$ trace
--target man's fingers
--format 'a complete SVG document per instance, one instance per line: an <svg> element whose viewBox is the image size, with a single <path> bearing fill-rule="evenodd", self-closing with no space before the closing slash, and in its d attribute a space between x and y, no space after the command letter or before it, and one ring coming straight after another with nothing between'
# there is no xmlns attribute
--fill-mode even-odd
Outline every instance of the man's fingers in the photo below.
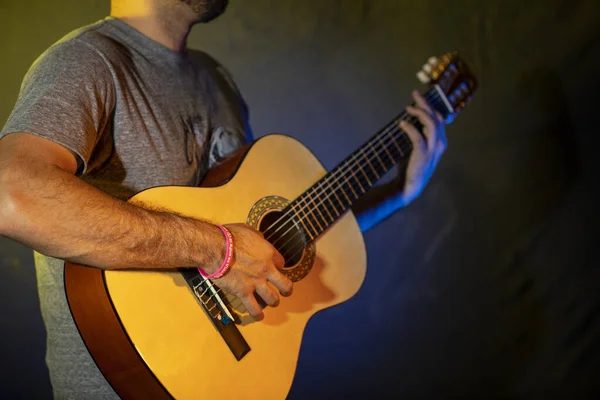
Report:
<svg viewBox="0 0 600 400"><path fill-rule="evenodd" d="M250 296L239 297L248 312L255 320L259 321L264 318L264 314L262 308L254 297L254 295L248 295Z"/></svg>
<svg viewBox="0 0 600 400"><path fill-rule="evenodd" d="M293 289L293 284L291 280L284 275L277 269L273 269L267 278L279 291L283 296L291 296Z"/></svg>
<svg viewBox="0 0 600 400"><path fill-rule="evenodd" d="M412 90L412 96L415 101L416 105L427 112L427 114L432 115L434 114L432 107L418 91L414 90L413 92Z"/></svg>
<svg viewBox="0 0 600 400"><path fill-rule="evenodd" d="M257 285L256 290L257 294L263 299L265 303L272 307L276 307L279 303L279 296L276 291L271 287L269 283L265 281L263 285Z"/></svg>
<svg viewBox="0 0 600 400"><path fill-rule="evenodd" d="M421 109L410 106L408 106L406 110L409 115L416 116L423 126L424 126L423 133L427 141L429 150L431 151L434 149L436 140L436 127L431 115L427 114L427 112Z"/></svg>
<svg viewBox="0 0 600 400"><path fill-rule="evenodd" d="M285 260L283 256L278 251L274 249L273 262L275 266L277 269L281 269L283 268L285 264Z"/></svg>
<svg viewBox="0 0 600 400"><path fill-rule="evenodd" d="M436 111L435 114L436 117L439 123L444 123L444 118L440 112Z"/></svg>
<svg viewBox="0 0 600 400"><path fill-rule="evenodd" d="M427 145L426 145L425 141L420 133L415 126L411 124L404 120L400 122L400 126L403 131L407 133L413 145L413 148L417 149L420 151L425 150Z"/></svg>
<svg viewBox="0 0 600 400"><path fill-rule="evenodd" d="M441 142L444 151L446 149L448 144L447 139L445 132L442 128L438 134L438 142Z"/></svg>
<svg viewBox="0 0 600 400"><path fill-rule="evenodd" d="M435 154L434 162L437 166L437 164L441 158L446 148L446 144L443 141L439 140L436 147Z"/></svg>

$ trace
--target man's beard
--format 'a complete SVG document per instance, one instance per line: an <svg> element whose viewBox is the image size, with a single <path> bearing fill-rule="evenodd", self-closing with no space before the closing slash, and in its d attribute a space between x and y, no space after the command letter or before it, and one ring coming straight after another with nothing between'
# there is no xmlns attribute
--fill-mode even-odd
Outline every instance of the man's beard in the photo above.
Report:
<svg viewBox="0 0 600 400"><path fill-rule="evenodd" d="M189 6L197 14L199 18L199 22L208 22L213 20L219 16L224 13L228 5L228 0L179 0Z"/></svg>

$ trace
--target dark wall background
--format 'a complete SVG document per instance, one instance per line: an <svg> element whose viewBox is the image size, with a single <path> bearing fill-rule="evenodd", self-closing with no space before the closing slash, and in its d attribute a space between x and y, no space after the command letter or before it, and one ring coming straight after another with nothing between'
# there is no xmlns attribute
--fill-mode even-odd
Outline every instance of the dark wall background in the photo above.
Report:
<svg viewBox="0 0 600 400"><path fill-rule="evenodd" d="M392 0L232 0L227 14L213 23L194 29L190 46L208 51L232 70L250 105L255 136L282 131L301 139L330 169L408 103L410 89L418 87L415 73L429 56L457 48L479 78L481 86L472 104L448 131L450 145L427 191L411 206L365 234L369 255L369 273L363 288L351 301L315 316L308 326L290 399L351 395L386 397L414 396L541 397L552 394L584 399L599 394L600 334L598 193L598 130L597 113L600 63L599 2L572 0L488 1ZM0 378L0 393L11 398L50 397L50 389L44 362L45 334L39 310L31 251L7 239L0 239ZM106 16L109 0L65 0L24 2L0 0L0 121L5 121L14 103L23 74L42 51L68 31Z"/></svg>

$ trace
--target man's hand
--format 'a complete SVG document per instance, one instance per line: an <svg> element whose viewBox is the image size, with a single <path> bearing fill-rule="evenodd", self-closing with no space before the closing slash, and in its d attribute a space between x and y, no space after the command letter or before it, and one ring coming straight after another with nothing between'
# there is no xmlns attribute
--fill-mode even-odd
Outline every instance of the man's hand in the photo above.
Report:
<svg viewBox="0 0 600 400"><path fill-rule="evenodd" d="M234 258L232 267L223 277L213 280L219 287L236 296L241 300L248 311L255 319L260 320L264 317L261 307L254 296L256 292L268 305L274 307L279 304L279 294L286 296L291 295L293 288L293 282L279 271L285 264L283 256L264 238L261 233L244 224L232 224L226 226L233 236L234 246Z"/></svg>
<svg viewBox="0 0 600 400"><path fill-rule="evenodd" d="M415 108L411 106L407 107L407 113L418 118L423 127L423 135L418 131L415 126L406 121L401 121L400 126L408 135L413 145L413 150L408 165L406 175L405 185L400 195L403 205L407 205L420 195L433 173L441 157L447 146L447 141L445 133L445 126L441 115L433 109L421 95L418 91L413 91L412 94L416 104Z"/></svg>

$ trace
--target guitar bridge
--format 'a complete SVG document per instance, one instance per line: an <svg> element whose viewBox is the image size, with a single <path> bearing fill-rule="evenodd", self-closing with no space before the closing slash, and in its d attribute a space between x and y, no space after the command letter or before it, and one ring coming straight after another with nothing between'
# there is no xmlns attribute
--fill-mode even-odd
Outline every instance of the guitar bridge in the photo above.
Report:
<svg viewBox="0 0 600 400"><path fill-rule="evenodd" d="M251 349L236 325L236 319L231 312L229 308L228 301L224 293L208 279L204 278L196 269L191 268L187 269L179 269L181 273L198 302L237 360L241 360Z"/></svg>

